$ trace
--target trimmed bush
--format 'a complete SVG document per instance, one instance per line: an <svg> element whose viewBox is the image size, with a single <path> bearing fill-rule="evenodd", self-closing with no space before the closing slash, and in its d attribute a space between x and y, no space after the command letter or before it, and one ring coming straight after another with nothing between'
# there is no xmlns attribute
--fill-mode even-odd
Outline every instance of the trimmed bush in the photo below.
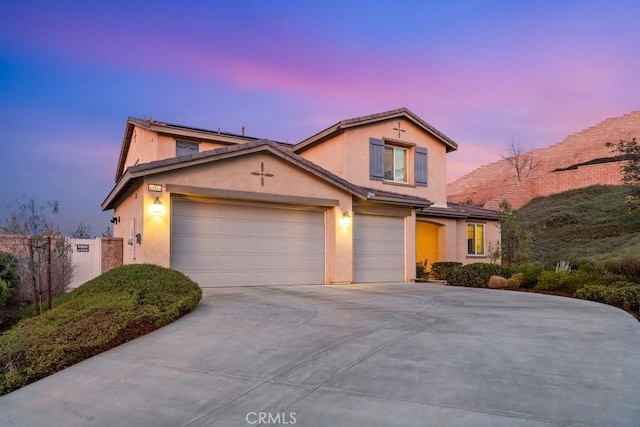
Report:
<svg viewBox="0 0 640 427"><path fill-rule="evenodd" d="M511 278L507 279L507 286L510 288L519 288L521 287L525 277L524 273L515 273L517 274L513 274Z"/></svg>
<svg viewBox="0 0 640 427"><path fill-rule="evenodd" d="M507 287L508 285L508 281L504 277L498 276L491 276L488 282L488 287L494 289L503 289Z"/></svg>
<svg viewBox="0 0 640 427"><path fill-rule="evenodd" d="M521 287L530 289L535 287L538 283L539 277L542 273L544 271L544 267L540 264L533 263L535 264L525 264L517 267L516 270L518 273L522 273L524 276L521 283Z"/></svg>
<svg viewBox="0 0 640 427"><path fill-rule="evenodd" d="M488 287L488 283L491 276L510 276L512 269L496 264L474 263L452 269L446 277L446 281L448 285L456 286L484 288Z"/></svg>
<svg viewBox="0 0 640 427"><path fill-rule="evenodd" d="M611 305L623 309L640 318L640 284L625 282L618 282L610 286L600 285L587 285L577 291L575 295L576 297Z"/></svg>
<svg viewBox="0 0 640 427"><path fill-rule="evenodd" d="M604 274L597 271L593 272L582 270L568 272L564 271L545 271L540 275L538 285L534 288L537 290L546 290L559 291L573 295L576 291L584 286L591 285L608 285L617 281L624 280L624 276L608 274Z"/></svg>
<svg viewBox="0 0 640 427"><path fill-rule="evenodd" d="M201 298L202 292L198 285L181 273L154 265L138 264L119 267L103 274L55 300L53 308L40 316L23 320L0 336L0 395L52 374L89 357L150 332L175 320L194 309Z"/></svg>
<svg viewBox="0 0 640 427"><path fill-rule="evenodd" d="M570 277L571 273L566 271L543 271L538 278L538 283L533 289L539 290L556 291L575 292L576 289L569 289L572 284L570 284Z"/></svg>
<svg viewBox="0 0 640 427"><path fill-rule="evenodd" d="M436 262L432 263L431 270L431 275L436 279L441 280L445 280L450 270L463 266L462 262L455 262L446 261L442 262Z"/></svg>

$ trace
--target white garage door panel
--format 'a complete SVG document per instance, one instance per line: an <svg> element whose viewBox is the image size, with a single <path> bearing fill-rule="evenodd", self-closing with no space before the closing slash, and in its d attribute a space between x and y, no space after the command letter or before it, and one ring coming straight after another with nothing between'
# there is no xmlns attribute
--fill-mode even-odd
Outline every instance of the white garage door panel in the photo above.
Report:
<svg viewBox="0 0 640 427"><path fill-rule="evenodd" d="M325 263L324 258L324 213L317 211L225 204L217 204L178 199L173 201L172 210L171 262L172 267L187 274L202 286L222 286L268 284L324 284Z"/></svg>
<svg viewBox="0 0 640 427"><path fill-rule="evenodd" d="M382 282L405 281L405 261L404 222L404 218L367 215L357 215L354 221L354 282L362 283L371 282Z"/></svg>

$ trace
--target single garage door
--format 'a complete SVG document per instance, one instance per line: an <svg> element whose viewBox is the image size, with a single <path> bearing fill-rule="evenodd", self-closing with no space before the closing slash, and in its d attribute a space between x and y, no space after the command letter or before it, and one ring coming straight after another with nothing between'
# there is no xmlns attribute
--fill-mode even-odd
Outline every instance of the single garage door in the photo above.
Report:
<svg viewBox="0 0 640 427"><path fill-rule="evenodd" d="M354 219L354 282L360 283L375 282L392 282L405 280L405 267L404 218L358 214Z"/></svg>
<svg viewBox="0 0 640 427"><path fill-rule="evenodd" d="M325 272L324 212L320 211L291 209L275 207L213 203L183 199L174 199L172 205L171 244L171 264L173 268L186 274L203 287L216 286L310 284L323 284Z"/></svg>

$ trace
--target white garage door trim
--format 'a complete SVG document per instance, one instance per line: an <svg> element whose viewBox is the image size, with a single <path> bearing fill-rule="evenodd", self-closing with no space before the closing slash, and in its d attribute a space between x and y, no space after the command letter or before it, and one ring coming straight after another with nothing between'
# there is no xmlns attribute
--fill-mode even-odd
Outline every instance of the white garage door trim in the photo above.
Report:
<svg viewBox="0 0 640 427"><path fill-rule="evenodd" d="M325 280L325 228L324 211L271 205L225 203L217 201L199 200L177 197L172 199L171 220L171 267L188 275L203 287L305 284L323 284Z"/></svg>
<svg viewBox="0 0 640 427"><path fill-rule="evenodd" d="M359 283L386 282L400 282L405 280L405 245L404 218L400 217L358 214L354 219L354 282Z"/></svg>

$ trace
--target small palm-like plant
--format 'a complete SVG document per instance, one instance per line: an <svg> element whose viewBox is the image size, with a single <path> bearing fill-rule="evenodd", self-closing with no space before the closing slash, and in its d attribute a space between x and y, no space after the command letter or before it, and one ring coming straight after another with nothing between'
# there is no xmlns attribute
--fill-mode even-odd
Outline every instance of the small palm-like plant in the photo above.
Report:
<svg viewBox="0 0 640 427"><path fill-rule="evenodd" d="M565 260L560 260L555 266L555 271L558 272L570 272L571 270L571 266L569 262Z"/></svg>

